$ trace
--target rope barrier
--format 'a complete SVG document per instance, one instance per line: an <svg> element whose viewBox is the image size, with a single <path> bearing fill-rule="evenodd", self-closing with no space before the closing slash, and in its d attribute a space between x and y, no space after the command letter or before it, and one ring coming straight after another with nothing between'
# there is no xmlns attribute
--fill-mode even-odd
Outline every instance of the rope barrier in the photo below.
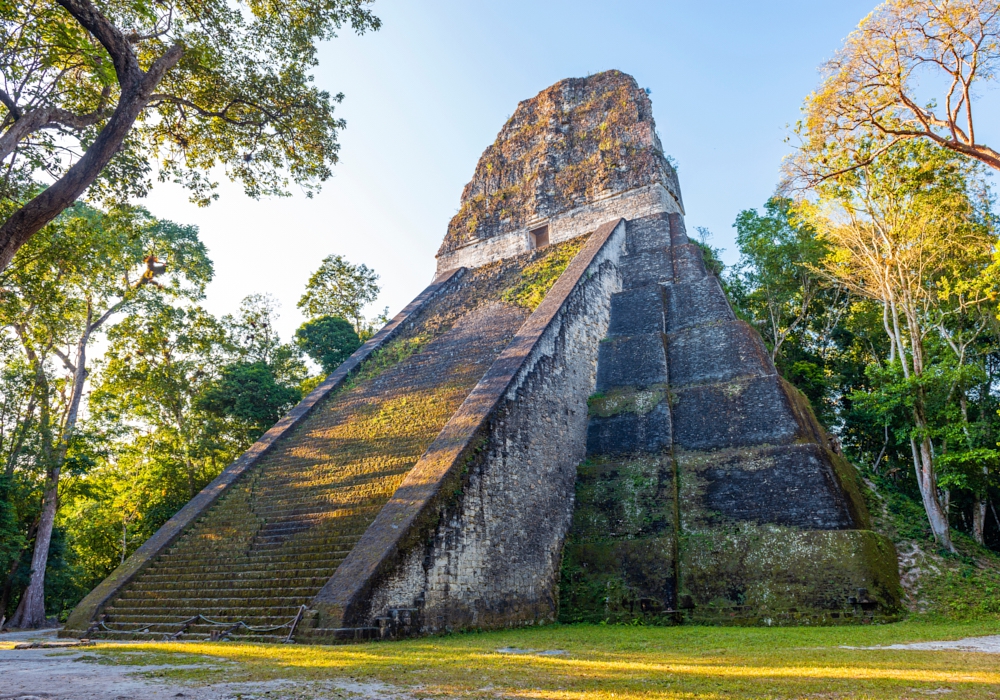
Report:
<svg viewBox="0 0 1000 700"><path fill-rule="evenodd" d="M234 623L217 621L200 614L178 622L172 622L141 624L131 629L111 629L102 619L98 625L106 631L114 633L130 632L135 633L146 633L154 626L181 627L179 631L171 635L165 635L165 638L178 638L192 624L200 620L211 626L229 628L217 636L221 638L228 635L237 629L242 628L252 633L264 633L277 631L282 629L289 628L289 632L285 641L290 642L297 626L308 606L303 604L299 608L295 616L285 624L269 627L253 627L241 620Z"/></svg>

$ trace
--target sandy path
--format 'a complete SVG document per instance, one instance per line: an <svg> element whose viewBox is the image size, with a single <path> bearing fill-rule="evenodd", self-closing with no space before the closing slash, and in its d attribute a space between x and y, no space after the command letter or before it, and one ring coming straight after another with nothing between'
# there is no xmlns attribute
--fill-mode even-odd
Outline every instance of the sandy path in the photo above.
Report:
<svg viewBox="0 0 1000 700"><path fill-rule="evenodd" d="M305 683L285 680L245 683L217 683L209 685L180 684L141 676L168 667L158 666L121 666L91 663L80 659L93 658L89 648L84 647L64 650L0 650L0 700L307 700L314 700L339 698L411 700L412 696L376 683L358 683L345 679ZM8 633L0 635L0 641L47 641L55 639L55 630L42 632ZM228 662L208 660L198 668L225 668ZM185 668L174 665L169 668Z"/></svg>
<svg viewBox="0 0 1000 700"><path fill-rule="evenodd" d="M972 637L959 640L888 645L870 648L879 649L920 650L943 651L961 651L985 653L1000 653L1000 635L991 635L993 636Z"/></svg>

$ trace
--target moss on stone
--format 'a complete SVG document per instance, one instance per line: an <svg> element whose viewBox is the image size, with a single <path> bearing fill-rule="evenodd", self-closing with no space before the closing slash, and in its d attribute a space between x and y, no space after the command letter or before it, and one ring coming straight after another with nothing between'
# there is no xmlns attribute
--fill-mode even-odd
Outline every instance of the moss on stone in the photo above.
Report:
<svg viewBox="0 0 1000 700"><path fill-rule="evenodd" d="M502 129L495 143L482 154L472 181L464 189L460 209L451 222L439 253L447 253L472 242L525 228L533 220L557 215L599 195L625 191L660 181L671 189L675 176L654 133L649 99L631 77L614 70L583 78L561 81L521 104Z"/></svg>
<svg viewBox="0 0 1000 700"><path fill-rule="evenodd" d="M575 511L564 551L560 583L560 620L564 622L644 622L652 625L674 621L675 597L674 573L675 545L673 465L668 455L643 454L617 458L605 457L589 459L578 467Z"/></svg>
<svg viewBox="0 0 1000 700"><path fill-rule="evenodd" d="M557 245L545 248L539 253L540 257L521 269L519 282L503 292L499 297L504 301L518 305L533 311L541 303L545 296L586 242L590 236L581 236Z"/></svg>
<svg viewBox="0 0 1000 700"><path fill-rule="evenodd" d="M672 537L596 542L568 543L565 549L561 575L559 620L564 623L587 622L669 624L678 620L675 604L676 595L673 572L674 545Z"/></svg>
<svg viewBox="0 0 1000 700"><path fill-rule="evenodd" d="M673 503L672 463L667 456L642 454L623 458L591 458L577 468L576 503L570 535L573 541L590 541L616 539L629 539L660 534L673 530Z"/></svg>
<svg viewBox="0 0 1000 700"><path fill-rule="evenodd" d="M608 417L625 413L631 413L643 415L653 410L667 395L667 385L654 385L646 389L637 389L629 387L617 388L607 392L592 395L588 400L588 410L591 417Z"/></svg>
<svg viewBox="0 0 1000 700"><path fill-rule="evenodd" d="M774 525L739 522L685 532L679 539L681 580L680 595L686 619L694 622L738 624L801 624L851 622L894 619L899 613L900 586L893 545L887 538L868 530L808 531Z"/></svg>

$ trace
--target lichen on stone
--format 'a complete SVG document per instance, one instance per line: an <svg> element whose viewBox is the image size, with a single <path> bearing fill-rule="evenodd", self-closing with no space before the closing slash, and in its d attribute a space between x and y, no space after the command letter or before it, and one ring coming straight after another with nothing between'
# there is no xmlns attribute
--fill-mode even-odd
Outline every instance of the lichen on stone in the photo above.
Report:
<svg viewBox="0 0 1000 700"><path fill-rule="evenodd" d="M625 413L633 413L643 415L653 410L667 395L667 385L655 385L644 389L636 389L631 387L617 388L604 393L595 394L588 399L589 416L608 417Z"/></svg>
<svg viewBox="0 0 1000 700"><path fill-rule="evenodd" d="M446 254L472 242L525 228L530 222L560 214L593 199L661 182L680 201L676 173L666 158L654 128L650 100L632 77L613 69L586 78L562 80L531 99L521 102L498 136L481 157L473 178L463 192L459 211L451 221L438 255Z"/></svg>

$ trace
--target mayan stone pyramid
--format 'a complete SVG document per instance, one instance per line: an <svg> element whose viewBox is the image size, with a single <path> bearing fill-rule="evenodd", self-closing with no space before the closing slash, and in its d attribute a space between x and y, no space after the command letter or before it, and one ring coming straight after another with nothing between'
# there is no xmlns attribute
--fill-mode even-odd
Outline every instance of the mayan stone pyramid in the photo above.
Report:
<svg viewBox="0 0 1000 700"><path fill-rule="evenodd" d="M735 317L717 278L705 269L700 248L686 236L679 184L655 131L650 100L629 75L611 71L582 79L563 80L521 104L481 158L438 253L438 275L425 291L177 514L77 607L62 634L126 638L231 638L326 642L565 621L763 624L835 623L890 618L900 609L896 556L892 543L872 531L853 469L833 450L804 397L778 376L758 333Z"/></svg>

